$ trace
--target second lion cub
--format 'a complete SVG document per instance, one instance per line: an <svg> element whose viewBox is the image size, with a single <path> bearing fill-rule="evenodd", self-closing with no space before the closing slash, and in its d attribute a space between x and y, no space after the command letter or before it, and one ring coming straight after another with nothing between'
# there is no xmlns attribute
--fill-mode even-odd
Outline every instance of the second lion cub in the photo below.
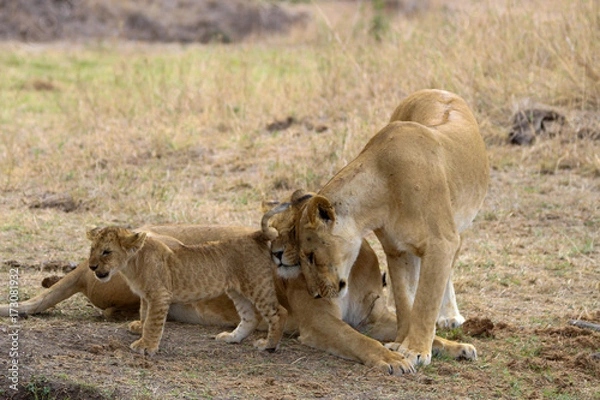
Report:
<svg viewBox="0 0 600 400"><path fill-rule="evenodd" d="M254 330L259 322L255 307L268 324L268 334L266 339L257 340L253 345L262 350L275 351L282 336L287 312L278 302L273 279L274 268L268 243L277 236L277 232L268 226L268 219L273 215L286 209L285 205L267 212L262 219L262 230L243 236L201 245L189 246L171 241L168 246L157 237L116 227L98 228L88 231L87 236L92 242L89 260L89 266L99 280L106 282L117 272L121 273L131 288L141 299L140 320L130 323L129 330L135 333L141 333L142 337L129 346L135 351L152 355L158 350L170 303L190 303L214 297L226 293L233 301L241 320L234 331L220 333L215 339L230 342L240 342Z"/></svg>

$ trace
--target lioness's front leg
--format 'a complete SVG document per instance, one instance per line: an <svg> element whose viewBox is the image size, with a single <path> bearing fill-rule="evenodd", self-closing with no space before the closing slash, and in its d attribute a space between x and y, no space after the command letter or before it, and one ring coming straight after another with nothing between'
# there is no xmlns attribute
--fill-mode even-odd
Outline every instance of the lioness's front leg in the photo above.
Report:
<svg viewBox="0 0 600 400"><path fill-rule="evenodd" d="M151 297L146 297L147 305L147 313L146 318L143 323L142 337L130 345L131 349L142 354L154 355L158 349L159 344L162 336L171 298L170 293L166 292L154 292Z"/></svg>
<svg viewBox="0 0 600 400"><path fill-rule="evenodd" d="M472 360L477 359L477 353L475 347L470 344L451 341L435 335L432 345L432 350L434 355L443 355L458 359ZM393 342L396 338L396 319L395 315L387 309L377 313L378 319L370 322L369 326L374 328L368 331L369 335L378 340L385 342Z"/></svg>
<svg viewBox="0 0 600 400"><path fill-rule="evenodd" d="M401 352L410 359L414 366L421 364L428 365L431 361L433 340L435 336L435 326L445 288L449 278L453 260L458 247L458 239L454 242L441 242L430 245L429 251L423 255L421 265L418 287L410 316L410 325L405 337L400 331L395 342L387 345L388 348ZM398 319L402 318L399 314Z"/></svg>
<svg viewBox="0 0 600 400"><path fill-rule="evenodd" d="M401 312L396 313L400 316L410 315L410 313L418 285L419 274L420 270L420 258L407 252L398 252L391 246L387 247L392 249L388 251L387 256L388 265L397 265L392 271L400 271L399 276L391 277L392 273L390 270L390 278L393 296L393 301L397 298L396 293L400 294L400 305L394 304L395 308ZM459 312L452 280L453 279L449 278L445 289L441 307L437 321L438 328L456 328L460 326L464 323L465 319ZM405 337L408 332L409 320L405 317L400 317L398 321L398 328L399 336Z"/></svg>
<svg viewBox="0 0 600 400"><path fill-rule="evenodd" d="M299 327L299 339L303 344L326 351L340 357L361 362L370 368L376 368L385 373L399 375L415 371L409 360L400 353L388 350L378 341L368 337L355 330L342 320L340 309L334 299L314 299L307 291L304 280L301 276L296 279L288 281L287 292L291 312L295 317Z"/></svg>
<svg viewBox="0 0 600 400"><path fill-rule="evenodd" d="M405 325L408 329L409 324L408 317L402 318L390 311L381 302L375 302L371 315L377 319L369 319L367 326L369 327L368 334L372 337L383 342L392 342L401 343L398 338L397 329L398 323ZM457 359L477 359L477 353L474 345L447 340L435 335L432 345L433 355L445 355ZM416 257L404 252L404 256L399 258L404 258L405 262L410 262L411 259L417 261ZM410 296L412 306L414 294ZM403 335L402 340L407 337ZM401 266L406 266L403 262Z"/></svg>

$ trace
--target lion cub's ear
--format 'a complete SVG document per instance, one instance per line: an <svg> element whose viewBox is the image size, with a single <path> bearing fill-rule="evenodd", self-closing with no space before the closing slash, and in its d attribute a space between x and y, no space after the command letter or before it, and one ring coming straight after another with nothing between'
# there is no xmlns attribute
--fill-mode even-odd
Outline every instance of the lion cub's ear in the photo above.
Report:
<svg viewBox="0 0 600 400"><path fill-rule="evenodd" d="M94 241L98 236L101 230L102 229L98 227L87 231L86 234L87 237L90 241Z"/></svg>
<svg viewBox="0 0 600 400"><path fill-rule="evenodd" d="M299 189L295 191L294 191L292 195L291 196L291 202L294 203L298 202L301 198L307 194L304 189Z"/></svg>
<svg viewBox="0 0 600 400"><path fill-rule="evenodd" d="M268 200L263 200L261 203L261 211L263 214L267 212L272 209L280 203L279 201L274 200L266 201Z"/></svg>
<svg viewBox="0 0 600 400"><path fill-rule="evenodd" d="M316 196L316 193L310 192L306 192L302 189L299 189L294 192L291 197L292 206L296 209L298 210L302 208L303 204L308 200Z"/></svg>
<svg viewBox="0 0 600 400"><path fill-rule="evenodd" d="M129 232L120 238L120 242L124 250L133 254L134 254L142 248L145 242L146 238L146 232L130 233Z"/></svg>
<svg viewBox="0 0 600 400"><path fill-rule="evenodd" d="M314 226L321 224L329 225L335 223L335 211L328 199L322 196L317 195L310 199L307 208L307 214L310 224Z"/></svg>

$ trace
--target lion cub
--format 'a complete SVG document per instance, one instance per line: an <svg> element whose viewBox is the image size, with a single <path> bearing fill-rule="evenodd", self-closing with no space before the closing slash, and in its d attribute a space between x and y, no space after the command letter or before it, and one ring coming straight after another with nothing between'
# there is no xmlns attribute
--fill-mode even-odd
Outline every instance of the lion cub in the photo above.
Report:
<svg viewBox="0 0 600 400"><path fill-rule="evenodd" d="M275 351L282 336L287 312L278 302L273 279L274 267L271 257L269 244L277 235L277 230L268 226L268 218L288 207L283 205L268 212L262 218L262 230L244 236L198 245L188 246L179 242L166 244L144 232L133 232L123 228L114 227L98 228L88 231L87 236L92 242L89 260L89 266L99 280L106 283L117 271L122 274L133 292L141 297L140 320L130 323L129 330L135 333L141 333L142 337L131 344L131 350L152 355L158 350L170 303L191 303L204 299L213 298L225 293L233 300L241 321L233 332L221 332L215 339L238 344L255 329L259 322L256 309L268 324L267 338L258 340L253 344L261 350Z"/></svg>

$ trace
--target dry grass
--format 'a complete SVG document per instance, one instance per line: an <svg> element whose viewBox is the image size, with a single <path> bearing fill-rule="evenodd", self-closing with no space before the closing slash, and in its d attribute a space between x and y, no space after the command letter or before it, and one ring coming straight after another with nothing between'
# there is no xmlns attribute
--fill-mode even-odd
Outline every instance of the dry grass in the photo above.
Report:
<svg viewBox="0 0 600 400"><path fill-rule="evenodd" d="M558 136L537 141L532 147L522 148L505 144L511 116L519 102L528 100L558 107L575 122L600 120L600 7L597 1L528 1L435 3L430 10L409 18L392 18L377 41L372 32L372 10L346 3L310 5L316 23L287 37L228 45L186 46L168 45L154 46L126 43L28 45L4 42L0 49L0 259L33 262L51 259L81 260L87 253L86 229L97 225L118 224L134 226L151 223L184 222L257 225L262 198L282 198L298 187L316 190L357 153L388 118L400 99L414 90L429 87L444 88L460 94L471 105L481 125L492 165L492 183L483 209L467 237L455 274L459 303L466 317L483 316L517 327L494 340L466 338L477 345L483 357L477 363L461 364L439 359L415 378L399 378L403 387L429 398L477 397L586 398L597 398L598 376L547 357L543 366L533 364L547 344L530 329L564 325L567 319L592 314L600 308L599 256L600 206L600 146L597 140L578 138L573 123ZM361 367L307 350L290 340L286 344L293 356L312 359L306 366L282 355L291 387L273 392L273 398L298 393L300 397L355 398L358 390L376 397L397 397L397 379L366 378ZM178 398L197 384L189 375L179 388L172 380L156 393L144 392L144 376L163 373L130 361L127 397ZM40 327L58 327L66 314L81 324L91 313L75 299L46 317L22 321L36 338ZM73 212L27 207L48 193L68 193L80 206ZM230 383L253 378L241 365L229 370L218 365L219 377ZM37 293L38 272L25 269L21 284L24 296ZM299 369L301 374L317 371L324 377L313 377L314 389L292 379ZM294 122L288 129L270 132L266 125L292 116ZM74 380L107 389L115 387L87 379L85 373ZM352 378L346 390L330 376ZM585 351L600 351L599 338L595 337ZM100 330L115 332L120 325L102 323ZM227 392L212 391L206 397L228 398ZM252 387L238 396L262 396ZM168 358L159 362L168 370ZM194 369L184 373L202 375Z"/></svg>

